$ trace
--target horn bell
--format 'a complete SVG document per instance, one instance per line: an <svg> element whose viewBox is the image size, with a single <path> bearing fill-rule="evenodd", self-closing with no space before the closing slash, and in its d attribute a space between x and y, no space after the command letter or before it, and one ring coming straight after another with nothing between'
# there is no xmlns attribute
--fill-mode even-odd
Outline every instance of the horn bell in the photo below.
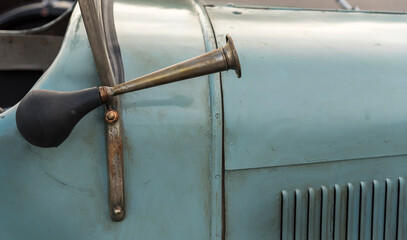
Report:
<svg viewBox="0 0 407 240"><path fill-rule="evenodd" d="M239 59L233 40L230 35L226 35L226 40L227 44L221 49L224 51L226 60L228 65L229 69L234 69L238 78L242 77L241 76L241 68Z"/></svg>

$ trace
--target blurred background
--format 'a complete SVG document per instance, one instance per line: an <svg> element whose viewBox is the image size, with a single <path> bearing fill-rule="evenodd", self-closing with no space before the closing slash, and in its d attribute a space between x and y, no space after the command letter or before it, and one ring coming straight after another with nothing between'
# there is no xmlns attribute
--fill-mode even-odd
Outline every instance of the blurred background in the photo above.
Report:
<svg viewBox="0 0 407 240"><path fill-rule="evenodd" d="M28 29L38 27L50 22L59 17L71 7L75 0L0 0L0 30L17 30Z"/></svg>
<svg viewBox="0 0 407 240"><path fill-rule="evenodd" d="M407 0L200 0L205 4L218 4L225 5L231 3L238 5L252 5L274 7L282 7L305 8L328 9L335 10L344 9L353 10L357 9L371 11L384 11L407 12ZM72 2L76 0L0 0L0 14L30 4L41 3L44 5L54 4L58 2Z"/></svg>

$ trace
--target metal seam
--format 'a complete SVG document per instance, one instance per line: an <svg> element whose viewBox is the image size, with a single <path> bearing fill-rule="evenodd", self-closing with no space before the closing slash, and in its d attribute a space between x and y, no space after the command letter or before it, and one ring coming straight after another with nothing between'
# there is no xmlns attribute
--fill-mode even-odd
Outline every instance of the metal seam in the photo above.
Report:
<svg viewBox="0 0 407 240"><path fill-rule="evenodd" d="M225 238L224 190L223 139L223 110L221 86L221 77L220 73L208 75L209 87L209 92L210 98L209 102L211 118L210 117L211 129L211 142L210 169L211 191L210 195L211 205L211 218L210 222L211 230L211 240L220 240ZM198 14L200 25L201 25L206 52L207 52L217 49L217 45L214 30L212 24L204 6L199 0L195 0L193 1L195 9Z"/></svg>
<svg viewBox="0 0 407 240"><path fill-rule="evenodd" d="M332 13L344 13L355 14L353 13L362 14L374 14L395 15L407 15L407 12L399 11L401 12L389 11L374 11L362 10L354 11L339 9L326 9L308 8L286 7L278 7L258 6L235 4L231 3L226 5L217 4L217 5L208 4L204 5L208 7L227 8L233 8L263 10L268 10L295 11L299 11L314 12L327 13L325 12Z"/></svg>

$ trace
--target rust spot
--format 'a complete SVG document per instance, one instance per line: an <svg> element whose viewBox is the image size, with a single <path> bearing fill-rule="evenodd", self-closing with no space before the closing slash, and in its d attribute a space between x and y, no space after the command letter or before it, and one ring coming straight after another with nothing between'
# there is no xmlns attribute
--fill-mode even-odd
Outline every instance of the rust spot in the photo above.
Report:
<svg viewBox="0 0 407 240"><path fill-rule="evenodd" d="M109 200L111 211L111 219L114 221L120 221L124 219L125 214L124 183L124 179L123 172L124 174L123 163L123 152L122 141L120 132L120 121L118 122L113 122L107 126L107 145L109 181ZM105 114L107 120L108 116L110 118L118 117L118 113L114 110L110 110ZM109 116L108 112L113 112L113 116Z"/></svg>
<svg viewBox="0 0 407 240"><path fill-rule="evenodd" d="M101 87L99 87L99 92L102 102L106 103L107 101L108 103L109 98L107 90L107 87L103 86Z"/></svg>

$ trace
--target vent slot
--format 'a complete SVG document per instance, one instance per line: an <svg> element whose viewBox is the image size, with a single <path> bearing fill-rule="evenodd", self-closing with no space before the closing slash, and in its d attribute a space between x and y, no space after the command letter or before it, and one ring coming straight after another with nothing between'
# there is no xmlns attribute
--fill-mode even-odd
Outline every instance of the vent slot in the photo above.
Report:
<svg viewBox="0 0 407 240"><path fill-rule="evenodd" d="M281 240L292 240L306 239L310 240L319 239L323 240L328 239L340 240L351 239L407 239L407 225L406 184L405 179L401 177L397 179L386 179L382 181L374 180L369 182L349 183L345 185L322 186L318 188L298 189L292 191L282 190L281 195Z"/></svg>

